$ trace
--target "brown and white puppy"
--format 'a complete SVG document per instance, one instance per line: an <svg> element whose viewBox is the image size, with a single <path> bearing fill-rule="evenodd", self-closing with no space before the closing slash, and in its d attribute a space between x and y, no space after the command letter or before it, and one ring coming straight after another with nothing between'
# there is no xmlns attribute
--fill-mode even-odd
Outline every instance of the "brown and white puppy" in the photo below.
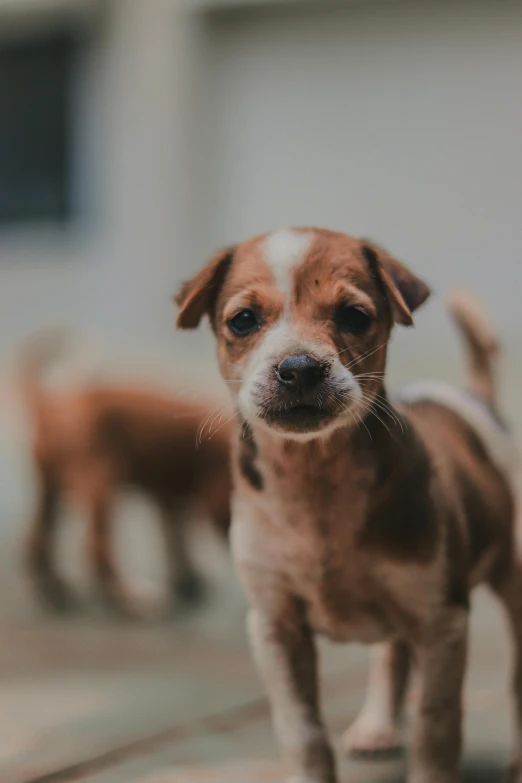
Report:
<svg viewBox="0 0 522 783"><path fill-rule="evenodd" d="M511 482L512 445L494 409L492 365L496 344L479 316L462 297L454 306L471 351L474 395L438 385L412 389L395 405L387 397L383 381L389 337L394 323L412 324L412 314L430 294L427 287L401 263L371 243L323 229L295 229L265 234L219 254L178 294L179 328L194 328L207 313L217 340L220 365L243 423L235 440L232 545L235 562L252 606L248 624L252 648L270 696L275 730L298 783L336 783L335 759L321 718L314 634L324 634L334 640L376 644L368 702L346 743L361 750L393 744L411 659L416 663L420 684L408 777L408 783L458 783L461 746L462 684L466 659L470 589L479 581L487 582L506 604L518 652L515 694L519 746L522 738L522 569L514 547L515 498Z"/></svg>
<svg viewBox="0 0 522 783"><path fill-rule="evenodd" d="M168 563L169 580L173 597L189 603L199 597L202 582L190 556L186 539L188 519L195 510L203 511L223 536L228 536L231 488L229 432L221 420L210 432L202 432L213 411L206 405L170 397L146 387L91 382L65 391L50 390L42 377L67 346L68 332L54 330L31 339L20 362L20 387L31 416L33 427L33 452L37 483L37 506L27 545L27 563L38 597L51 607L62 610L71 607L71 595L55 569L55 540L61 500L68 495L88 514L88 546L93 575L101 597L109 607L121 614L136 614L138 607L124 588L114 559L111 520L116 493L125 487L137 490L154 502L160 513Z"/></svg>

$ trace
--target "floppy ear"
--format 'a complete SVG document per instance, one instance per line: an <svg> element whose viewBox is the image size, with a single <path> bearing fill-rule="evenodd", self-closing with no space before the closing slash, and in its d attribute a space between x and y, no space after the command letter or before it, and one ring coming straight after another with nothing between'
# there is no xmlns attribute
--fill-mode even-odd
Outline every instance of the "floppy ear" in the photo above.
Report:
<svg viewBox="0 0 522 783"><path fill-rule="evenodd" d="M213 321L217 298L233 259L234 248L227 248L217 253L205 267L193 278L184 284L174 298L176 303L180 308L177 318L176 324L179 329L193 329L197 327L205 313Z"/></svg>
<svg viewBox="0 0 522 783"><path fill-rule="evenodd" d="M386 251L372 243L364 242L363 247L363 253L370 268L371 273L383 289L390 306L394 322L409 326L413 325L412 313L424 303L430 294L430 289L423 281L416 276L403 264L393 257Z"/></svg>

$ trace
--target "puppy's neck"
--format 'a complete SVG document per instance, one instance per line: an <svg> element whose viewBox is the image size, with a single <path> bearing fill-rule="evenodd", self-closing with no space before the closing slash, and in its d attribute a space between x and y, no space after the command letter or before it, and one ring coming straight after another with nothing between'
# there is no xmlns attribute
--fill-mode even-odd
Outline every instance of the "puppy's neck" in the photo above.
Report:
<svg viewBox="0 0 522 783"><path fill-rule="evenodd" d="M287 437L278 433L272 433L261 427L253 427L252 432L260 454L263 459L282 458L302 459L306 461L322 462L330 459L341 450L352 447L356 435L351 426L343 426L325 435L307 439L298 439Z"/></svg>

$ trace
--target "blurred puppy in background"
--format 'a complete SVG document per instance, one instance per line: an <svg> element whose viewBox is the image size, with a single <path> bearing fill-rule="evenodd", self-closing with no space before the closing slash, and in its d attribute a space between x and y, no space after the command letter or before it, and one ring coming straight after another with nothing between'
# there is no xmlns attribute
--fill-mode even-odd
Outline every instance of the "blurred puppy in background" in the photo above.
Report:
<svg viewBox="0 0 522 783"><path fill-rule="evenodd" d="M113 501L118 490L127 487L137 490L154 502L159 509L168 560L169 580L173 598L184 603L193 602L201 596L202 581L191 559L186 538L189 515L199 507L224 537L228 535L231 482L229 468L229 434L227 425L217 424L211 437L202 433L213 411L204 405L173 398L147 388L89 382L64 390L49 389L45 382L46 375L71 348L71 333L63 328L42 333L28 340L19 362L19 383L22 395L30 414L33 430L33 455L37 481L37 502L26 550L27 565L38 596L53 609L64 611L73 606L71 594L55 569L55 537L61 499L67 495L88 514L88 550L92 571L101 598L113 611L131 616L138 611L121 581L114 557L111 522Z"/></svg>

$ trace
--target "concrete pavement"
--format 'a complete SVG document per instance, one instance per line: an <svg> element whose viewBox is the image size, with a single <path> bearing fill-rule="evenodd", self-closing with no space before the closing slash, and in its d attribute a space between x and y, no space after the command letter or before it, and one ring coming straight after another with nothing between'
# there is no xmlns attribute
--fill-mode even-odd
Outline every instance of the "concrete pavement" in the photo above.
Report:
<svg viewBox="0 0 522 783"><path fill-rule="evenodd" d="M93 783L281 783L286 776L270 731L267 706L240 634L230 633L229 640L217 639L189 621L176 628L134 629L115 628L85 621L64 628L45 624L40 628L11 634L11 662L3 651L0 660L9 676L1 678L2 708L0 779L5 783L52 783L77 780ZM508 654L502 618L490 597L480 594L474 616L471 664L466 691L466 783L500 783L509 753L510 726L507 693ZM363 649L322 645L324 702L328 723L336 741L356 713L363 694L366 659ZM343 760L340 752L343 783L398 783L404 779L404 757L384 762L359 762ZM26 650L16 667L15 650Z"/></svg>
<svg viewBox="0 0 522 783"><path fill-rule="evenodd" d="M0 755L0 783L56 783L76 780L97 783L283 783L286 774L271 734L266 701L249 657L243 631L244 604L235 583L227 556L211 536L201 542L200 557L213 586L211 603L196 614L167 624L145 626L117 624L102 614L90 596L82 555L83 522L70 510L61 555L63 569L83 600L83 613L67 621L47 618L34 603L20 569L20 545L31 505L32 487L26 461L23 426L15 413L2 419L0 450ZM466 783L498 783L509 755L510 729L507 684L508 652L503 621L491 598L478 593L474 615L471 666L466 689ZM366 665L366 651L357 647L335 647L325 644L322 648L325 713L336 741L356 714L363 693ZM119 511L120 545L130 581L161 590L162 552L152 509L136 498L125 501ZM398 783L404 779L404 757L382 762L341 761L342 783Z"/></svg>

